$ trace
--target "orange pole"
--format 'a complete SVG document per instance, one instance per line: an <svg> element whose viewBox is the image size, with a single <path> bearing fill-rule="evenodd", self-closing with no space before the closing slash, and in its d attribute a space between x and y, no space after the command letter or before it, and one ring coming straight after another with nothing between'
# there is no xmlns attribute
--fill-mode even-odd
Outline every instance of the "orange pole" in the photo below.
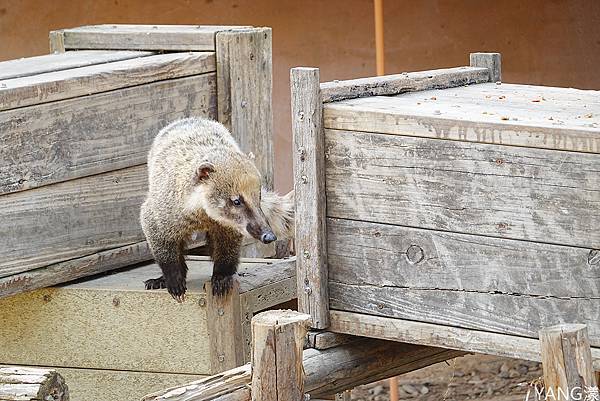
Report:
<svg viewBox="0 0 600 401"><path fill-rule="evenodd" d="M390 393L390 401L399 401L398 384L398 377L393 377L389 379L389 384L390 390L389 395Z"/></svg>
<svg viewBox="0 0 600 401"><path fill-rule="evenodd" d="M384 69L384 31L383 8L383 0L374 0L375 31L376 62L376 67L377 75L380 76L385 74Z"/></svg>

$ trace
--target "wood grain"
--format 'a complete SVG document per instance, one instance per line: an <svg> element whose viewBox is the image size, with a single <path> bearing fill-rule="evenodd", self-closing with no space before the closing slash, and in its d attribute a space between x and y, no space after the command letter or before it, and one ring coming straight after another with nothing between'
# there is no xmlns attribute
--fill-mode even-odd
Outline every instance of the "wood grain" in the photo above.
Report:
<svg viewBox="0 0 600 401"><path fill-rule="evenodd" d="M328 128L442 139L564 150L600 154L600 97L597 91L509 84L496 85L490 83L440 90L431 90L390 97L378 96L327 104L324 109L324 125Z"/></svg>
<svg viewBox="0 0 600 401"><path fill-rule="evenodd" d="M39 368L14 366L0 366L0 399L4 401L39 401L43 400L64 401L70 400L68 387L63 377L55 370Z"/></svg>
<svg viewBox="0 0 600 401"><path fill-rule="evenodd" d="M527 338L476 330L413 321L407 320L332 310L330 329L340 333L349 333L359 336L431 346L484 354L541 362L542 360L539 341L533 338ZM592 348L592 357L596 370L600 370L600 348Z"/></svg>
<svg viewBox="0 0 600 401"><path fill-rule="evenodd" d="M590 264L588 260L593 251L588 249L503 239L356 221L328 218L327 223L329 278L333 281L369 285L460 291L471 291L533 296L570 297L591 300L600 298L600 264Z"/></svg>
<svg viewBox="0 0 600 401"><path fill-rule="evenodd" d="M99 94L8 111L0 113L0 140L4 144L0 151L0 193L20 191L40 186L145 163L148 150L154 137L160 129L173 120L191 115L197 115L216 118L216 81L214 73L163 81Z"/></svg>
<svg viewBox="0 0 600 401"><path fill-rule="evenodd" d="M76 28L62 30L65 49L115 49L142 50L197 51L215 51L215 34L220 31L238 28L240 26L213 26L191 25L106 25L84 26Z"/></svg>
<svg viewBox="0 0 600 401"><path fill-rule="evenodd" d="M431 89L441 89L486 82L490 80L490 73L487 68L465 67L451 68L398 74L349 80L321 83L322 99L324 103L335 102L348 99L376 96L387 96L410 92L416 92Z"/></svg>
<svg viewBox="0 0 600 401"><path fill-rule="evenodd" d="M86 50L88 51L75 51L58 54L43 55L0 62L0 81L22 77L33 76L40 74L67 70L94 65L115 62L148 56L154 54L151 52L131 51ZM0 82L0 87L3 87L4 82Z"/></svg>
<svg viewBox="0 0 600 401"><path fill-rule="evenodd" d="M219 121L229 128L244 152L253 152L255 164L263 176L263 184L271 190L273 186L273 168L274 158L273 154L272 77L272 39L271 28L254 28L217 32L216 37L218 105Z"/></svg>
<svg viewBox="0 0 600 401"><path fill-rule="evenodd" d="M291 72L292 114L292 123L294 143L293 155L294 159L294 180L296 221L300 223L295 225L295 244L298 256L297 263L298 297L299 310L312 316L312 328L322 329L328 326L327 259L325 222L325 210L326 206L325 193L325 143L322 122L322 104L319 86L319 70L315 68L293 68Z"/></svg>
<svg viewBox="0 0 600 401"><path fill-rule="evenodd" d="M514 147L346 131L326 130L326 146L327 212L329 217L353 219L438 230L574 246L595 249L600 248L600 214L591 212L600 209L600 155L519 148Z"/></svg>
<svg viewBox="0 0 600 401"><path fill-rule="evenodd" d="M145 165L123 169L0 197L0 220L4 222L0 235L0 241L3 245L0 249L0 277L4 277L69 259L88 255L112 248L120 247L142 241L144 237L139 224L139 208L145 196L147 185L147 173Z"/></svg>
<svg viewBox="0 0 600 401"><path fill-rule="evenodd" d="M478 67L487 68L490 72L490 81L495 83L501 81L501 53L478 53L470 53L470 67Z"/></svg>
<svg viewBox="0 0 600 401"><path fill-rule="evenodd" d="M206 52L202 53L173 53L137 58L129 60L112 62L60 71L55 71L22 78L9 79L0 82L0 110L4 110L44 103L87 95L164 80L202 74L216 71L215 57L213 53Z"/></svg>

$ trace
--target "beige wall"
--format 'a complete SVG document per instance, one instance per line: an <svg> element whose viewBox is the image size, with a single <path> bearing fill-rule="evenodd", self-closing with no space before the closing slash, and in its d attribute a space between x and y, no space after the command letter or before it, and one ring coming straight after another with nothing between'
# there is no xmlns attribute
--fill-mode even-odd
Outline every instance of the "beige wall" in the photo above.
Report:
<svg viewBox="0 0 600 401"><path fill-rule="evenodd" d="M301 65L320 67L322 80L341 79L375 74L372 5L371 0L158 0L0 0L0 60L47 53L47 34L49 30L89 24L112 23L179 24L242 24L273 27L274 93L276 185L281 191L291 188L291 138L289 116L289 67ZM500 51L503 56L503 81L600 89L600 0L453 0L385 0L386 72L390 73L468 64L469 51Z"/></svg>

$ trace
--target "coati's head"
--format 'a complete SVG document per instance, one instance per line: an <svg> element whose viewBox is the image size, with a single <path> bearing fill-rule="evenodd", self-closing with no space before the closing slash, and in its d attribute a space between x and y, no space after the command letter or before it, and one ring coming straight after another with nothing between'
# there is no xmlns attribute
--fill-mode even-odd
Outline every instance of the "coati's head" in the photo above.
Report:
<svg viewBox="0 0 600 401"><path fill-rule="evenodd" d="M201 161L196 169L194 179L194 188L186 206L193 209L202 208L210 218L226 226L232 227L244 235L250 236L266 244L275 241L277 238L270 226L261 208L261 175L249 158L239 153L233 155L228 155L225 162L213 161Z"/></svg>

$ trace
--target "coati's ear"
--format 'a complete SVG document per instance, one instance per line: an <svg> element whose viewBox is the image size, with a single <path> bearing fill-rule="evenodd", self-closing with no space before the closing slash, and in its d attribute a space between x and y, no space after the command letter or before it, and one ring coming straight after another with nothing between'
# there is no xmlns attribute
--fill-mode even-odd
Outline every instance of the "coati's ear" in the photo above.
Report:
<svg viewBox="0 0 600 401"><path fill-rule="evenodd" d="M197 168L196 175L196 181L199 183L209 178L211 174L215 171L215 166L211 163L207 161L205 161Z"/></svg>

